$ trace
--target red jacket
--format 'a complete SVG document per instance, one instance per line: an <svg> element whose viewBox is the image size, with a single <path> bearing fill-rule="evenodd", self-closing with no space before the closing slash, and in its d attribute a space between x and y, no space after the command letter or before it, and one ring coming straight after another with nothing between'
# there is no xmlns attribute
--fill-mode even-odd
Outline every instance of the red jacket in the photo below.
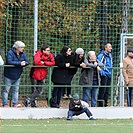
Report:
<svg viewBox="0 0 133 133"><path fill-rule="evenodd" d="M38 50L34 56L34 65L38 66L54 66L55 64L55 60L53 54L49 53L51 54L47 55L41 52L41 50L39 50L39 52ZM43 80L46 76L48 72L48 69L46 67L42 68L44 67L34 67L34 71L32 77L33 78L37 80Z"/></svg>

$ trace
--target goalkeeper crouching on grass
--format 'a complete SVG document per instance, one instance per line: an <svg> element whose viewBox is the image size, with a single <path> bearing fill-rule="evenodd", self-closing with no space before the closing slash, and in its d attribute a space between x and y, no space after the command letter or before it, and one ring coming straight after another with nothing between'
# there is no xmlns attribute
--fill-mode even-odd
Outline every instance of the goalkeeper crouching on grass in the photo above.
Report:
<svg viewBox="0 0 133 133"><path fill-rule="evenodd" d="M67 120L72 120L72 118L75 114L77 116L85 112L89 119L90 120L95 120L97 119L93 118L92 114L88 108L85 104L85 102L79 99L79 95L76 93L75 93L70 101L69 105L69 109L68 113Z"/></svg>

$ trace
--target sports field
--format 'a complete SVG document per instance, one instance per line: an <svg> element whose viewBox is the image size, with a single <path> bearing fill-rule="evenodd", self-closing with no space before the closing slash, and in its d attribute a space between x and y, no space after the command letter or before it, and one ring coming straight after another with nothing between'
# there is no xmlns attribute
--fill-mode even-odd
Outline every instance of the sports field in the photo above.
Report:
<svg viewBox="0 0 133 133"><path fill-rule="evenodd" d="M93 121L87 120L75 119L71 121L67 121L66 119L40 119L42 120L34 119L22 120L18 119L20 120L1 120L1 129L0 133L133 133L133 120L129 119L125 119L109 120L105 119L107 120L102 119L101 121L100 119L98 120Z"/></svg>

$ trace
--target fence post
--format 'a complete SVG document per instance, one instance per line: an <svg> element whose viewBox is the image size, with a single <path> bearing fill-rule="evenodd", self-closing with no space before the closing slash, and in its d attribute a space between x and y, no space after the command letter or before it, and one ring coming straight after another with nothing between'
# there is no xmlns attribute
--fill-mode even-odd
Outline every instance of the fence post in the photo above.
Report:
<svg viewBox="0 0 133 133"><path fill-rule="evenodd" d="M37 49L38 35L38 0L34 0L34 55L35 53L35 52Z"/></svg>
<svg viewBox="0 0 133 133"><path fill-rule="evenodd" d="M113 106L113 87L114 89L113 80L114 72L114 68L112 68L111 71L112 71L111 80L111 99L110 103L112 103L109 105Z"/></svg>
<svg viewBox="0 0 133 133"><path fill-rule="evenodd" d="M48 94L48 108L50 105L50 101L49 103L51 96L52 84L51 78L52 72L52 67L48 67L49 71L48 69L49 73L49 79L48 77L49 81Z"/></svg>

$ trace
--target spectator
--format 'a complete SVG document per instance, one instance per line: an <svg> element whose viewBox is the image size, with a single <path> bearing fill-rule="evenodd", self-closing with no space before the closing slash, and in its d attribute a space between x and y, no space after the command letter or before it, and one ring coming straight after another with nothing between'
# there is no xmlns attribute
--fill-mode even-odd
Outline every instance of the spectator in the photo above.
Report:
<svg viewBox="0 0 133 133"><path fill-rule="evenodd" d="M133 48L128 48L127 51L127 55L123 60L123 67L122 71L124 79L125 85L128 86L129 86L127 90L126 89L127 93L127 105L129 106L133 105L131 103L132 98L131 95L132 97L133 83Z"/></svg>
<svg viewBox="0 0 133 133"><path fill-rule="evenodd" d="M99 88L99 92L98 99L102 101L100 101L99 100L99 105L97 106L101 107L105 106L106 108L108 105L108 97L109 99L111 88L110 90L111 86L111 78L112 64L113 66L112 59L112 55L111 53L112 49L112 45L109 43L108 43L104 46L104 50L101 50L98 55L97 58L98 60L104 64L104 68L100 68L102 69L102 73L100 73L101 77L101 87ZM103 104L102 100L104 101L104 106ZM104 86L106 87L103 87Z"/></svg>
<svg viewBox="0 0 133 133"><path fill-rule="evenodd" d="M1 86L2 78L2 67L1 67L4 63L3 59L1 55L1 51L0 53L0 84ZM1 87L0 85L0 89L1 91ZM0 94L1 94L1 93L0 92Z"/></svg>
<svg viewBox="0 0 133 133"><path fill-rule="evenodd" d="M79 83L80 85L84 85L83 90L83 100L89 104L90 96L91 98L91 105L92 107L96 107L97 103L98 87L100 84L100 74L102 71L102 69L100 67L104 66L103 63L102 63L98 60L96 58L95 52L93 51L89 51L88 54L87 59L85 59L85 63L87 67L90 67L88 68L84 68L82 69L80 78ZM88 87L88 85L91 86L93 87Z"/></svg>
<svg viewBox="0 0 133 133"><path fill-rule="evenodd" d="M78 68L79 67L83 67L82 68L86 67L86 64L84 62L84 50L81 48L77 48L74 54L73 55L73 65L76 67L78 67L76 68L72 68L73 74L72 79L75 73L76 74ZM66 87L64 90L63 94L63 98L72 98L71 94L70 96L71 88L72 87Z"/></svg>
<svg viewBox="0 0 133 133"><path fill-rule="evenodd" d="M35 101L37 97L43 93L43 89L44 79L45 79L48 72L48 71L47 67L33 67L31 71L30 76L32 87L32 93L29 98L24 101L24 105L27 107L31 106L32 107L36 107L36 103ZM35 55L34 56L34 66L54 66L55 64L55 62L54 57L52 53L50 53L50 47L46 44L42 46L40 50L36 51Z"/></svg>
<svg viewBox="0 0 133 133"><path fill-rule="evenodd" d="M1 52L0 55L0 65L1 67L4 63L3 59L1 55Z"/></svg>
<svg viewBox="0 0 133 133"><path fill-rule="evenodd" d="M87 117L88 115L89 120L97 120L93 118L92 115L92 114L88 108L83 106L82 104L82 100L79 99L79 96L76 92L73 96L73 97L70 101L69 105L69 109L68 113L67 120L72 120L72 118L75 114L77 116L83 113L86 113Z"/></svg>
<svg viewBox="0 0 133 133"><path fill-rule="evenodd" d="M71 81L73 76L73 72L72 68L69 67L72 66L73 62L72 50L71 49L69 46L64 46L61 51L61 53L56 56L55 61L55 65L59 67L53 69L52 77L52 81L54 84L55 85L52 93L52 97L50 101L51 101L50 104L51 107L55 107L59 108L60 107L60 103L61 97L65 88L66 88L65 85L69 85L69 86L71 85ZM69 90L68 95L71 94L71 90ZM54 101L54 104L51 102Z"/></svg>
<svg viewBox="0 0 133 133"><path fill-rule="evenodd" d="M85 68L86 66L86 64L84 62L84 50L81 48L77 48L75 52L74 59L74 66L77 67L80 67ZM75 74L77 70L77 68L75 70Z"/></svg>
<svg viewBox="0 0 133 133"><path fill-rule="evenodd" d="M18 104L18 103L19 83L20 85L20 77L22 73L23 69L23 67L28 65L29 64L27 58L26 59L26 54L22 51L24 51L25 44L24 43L20 41L16 41L13 46L11 50L8 51L6 58L6 65L13 65L14 67L5 66L4 69L4 85L5 85L3 89L2 95L2 99L3 107L7 108L9 107L8 104L8 96L10 89L11 87L12 89L12 106L15 107L19 107L22 105Z"/></svg>

